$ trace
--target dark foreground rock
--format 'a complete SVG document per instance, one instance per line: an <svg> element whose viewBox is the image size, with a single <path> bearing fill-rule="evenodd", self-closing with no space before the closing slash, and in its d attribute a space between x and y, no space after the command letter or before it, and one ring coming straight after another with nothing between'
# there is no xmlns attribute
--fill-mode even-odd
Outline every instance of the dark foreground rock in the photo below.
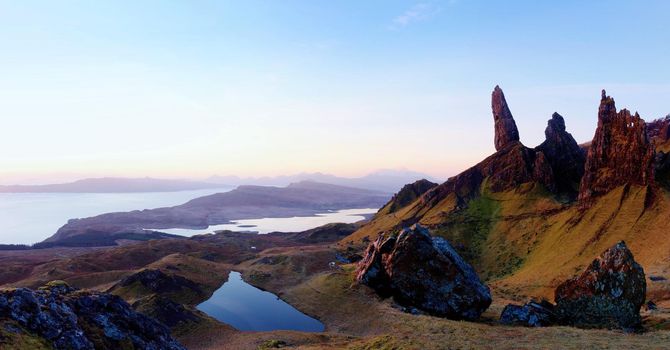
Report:
<svg viewBox="0 0 670 350"><path fill-rule="evenodd" d="M510 304L505 307L501 315L500 320L501 323L509 325L515 325L531 327L542 327L549 326L555 323L556 319L554 305L544 299L542 302L531 301L523 306Z"/></svg>
<svg viewBox="0 0 670 350"><path fill-rule="evenodd" d="M396 236L385 238L381 236L368 247L357 271L357 281L373 288L382 296L391 296L401 304L417 308L434 315L455 319L473 320L478 318L488 307L492 301L489 288L482 283L472 267L459 256L446 240L438 237L432 237L427 229L414 224L411 228L404 229Z"/></svg>
<svg viewBox="0 0 670 350"><path fill-rule="evenodd" d="M110 294L77 290L62 283L52 283L38 290L22 288L5 290L0 291L0 319L14 325L14 331L44 340L55 349L155 349L181 350L185 348L172 338L167 327L144 315L136 312L122 298Z"/></svg>
<svg viewBox="0 0 670 350"><path fill-rule="evenodd" d="M623 241L621 241L594 260L591 264L582 274L559 285L555 292L556 312L560 323L584 328L635 329L641 327L640 309L645 300L646 288L646 282L644 272L641 266L635 262L632 254Z"/></svg>

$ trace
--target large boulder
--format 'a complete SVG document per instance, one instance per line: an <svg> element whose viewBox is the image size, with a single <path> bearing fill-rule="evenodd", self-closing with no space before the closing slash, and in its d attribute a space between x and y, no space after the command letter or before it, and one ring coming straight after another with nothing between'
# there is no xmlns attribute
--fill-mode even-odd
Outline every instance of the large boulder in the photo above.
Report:
<svg viewBox="0 0 670 350"><path fill-rule="evenodd" d="M617 112L614 99L603 90L598 115L598 125L586 158L584 175L580 184L579 198L582 204L588 204L596 197L606 193L615 188L626 184L643 185L652 184L654 179L654 146L649 140L645 121L636 113L632 115L630 111L624 109Z"/></svg>
<svg viewBox="0 0 670 350"><path fill-rule="evenodd" d="M584 328L635 329L641 326L640 309L645 300L646 288L645 275L643 269L634 259L633 255L622 240L606 251L591 263L587 269L579 276L566 281L557 287L555 292L556 312L560 323Z"/></svg>
<svg viewBox="0 0 670 350"><path fill-rule="evenodd" d="M489 288L481 282L473 268L459 256L446 240L439 237L432 237L427 229L417 224L403 230L396 236L387 237L381 236L367 248L364 258L359 263L356 280L373 288L382 296L391 296L401 304L417 308L431 314L452 319L463 319L470 320L477 319L488 307L492 301Z"/></svg>
<svg viewBox="0 0 670 350"><path fill-rule="evenodd" d="M105 293L77 290L60 281L50 284L38 290L23 288L4 290L0 291L0 320L12 325L17 332L25 332L43 339L55 349L152 349L181 350L186 349L171 337L168 327L151 318L136 312L120 297Z"/></svg>

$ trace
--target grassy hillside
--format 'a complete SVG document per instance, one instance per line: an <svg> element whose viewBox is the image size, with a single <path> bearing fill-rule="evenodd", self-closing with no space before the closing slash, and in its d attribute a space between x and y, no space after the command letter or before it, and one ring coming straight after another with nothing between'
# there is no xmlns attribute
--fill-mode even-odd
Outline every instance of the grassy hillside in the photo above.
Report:
<svg viewBox="0 0 670 350"><path fill-rule="evenodd" d="M670 264L670 234L667 229L667 222L670 217L668 193L663 190L653 190L645 186L623 186L598 199L587 209L575 204L567 205L558 201L539 184L527 183L514 190L493 193L484 181L477 196L469 201L465 207L457 208L455 197L450 194L433 207L425 206L421 199L393 213L380 212L371 222L340 242L341 245L362 245L368 240L373 240L379 233L391 231L400 225L418 222L432 228L434 234L447 238L487 281L513 297L523 298L529 296L553 298L553 290L559 283L580 271L598 255L618 241L624 239L647 273L664 273ZM650 285L650 293L654 291L655 285Z"/></svg>

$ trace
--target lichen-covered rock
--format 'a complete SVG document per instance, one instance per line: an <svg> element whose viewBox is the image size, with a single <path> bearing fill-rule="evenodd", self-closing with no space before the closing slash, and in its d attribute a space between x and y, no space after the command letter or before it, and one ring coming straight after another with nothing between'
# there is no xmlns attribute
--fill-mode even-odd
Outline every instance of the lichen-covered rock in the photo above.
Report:
<svg viewBox="0 0 670 350"><path fill-rule="evenodd" d="M648 185L653 183L654 175L654 147L649 141L645 122L637 113L633 115L626 109L617 112L614 100L603 90L598 115L598 125L586 158L585 171L580 186L579 199L583 204L587 204L594 198L606 193L615 188L627 184Z"/></svg>
<svg viewBox="0 0 670 350"><path fill-rule="evenodd" d="M492 302L489 288L481 282L474 269L459 256L446 240L439 237L432 237L427 229L415 224L410 228L404 229L396 236L386 237L381 236L369 246L363 259L359 264L357 272L357 281L373 288L382 296L392 296L401 304L414 307L434 315L455 319L476 320L488 307Z"/></svg>
<svg viewBox="0 0 670 350"><path fill-rule="evenodd" d="M136 312L121 298L110 294L76 290L63 283L52 283L38 290L23 288L0 290L0 319L13 323L36 336L43 338L56 349L156 349L181 350L186 349L172 338L167 327L148 317Z"/></svg>
<svg viewBox="0 0 670 350"><path fill-rule="evenodd" d="M554 305L545 300L539 302L533 301L521 306L520 305L508 304L504 309L499 320L502 324L532 327L545 327L554 324L556 320L554 309Z"/></svg>
<svg viewBox="0 0 670 350"><path fill-rule="evenodd" d="M498 151L506 147L519 141L519 135L517 127L506 101L503 91L499 86L496 86L492 94L492 109L495 126L495 137L494 141L496 150Z"/></svg>
<svg viewBox="0 0 670 350"><path fill-rule="evenodd" d="M579 276L571 279L558 286L555 292L556 312L560 323L585 328L634 329L641 326L640 309L645 300L646 288L646 282L643 269L635 260L625 243L621 241L606 251L591 263L589 267Z"/></svg>

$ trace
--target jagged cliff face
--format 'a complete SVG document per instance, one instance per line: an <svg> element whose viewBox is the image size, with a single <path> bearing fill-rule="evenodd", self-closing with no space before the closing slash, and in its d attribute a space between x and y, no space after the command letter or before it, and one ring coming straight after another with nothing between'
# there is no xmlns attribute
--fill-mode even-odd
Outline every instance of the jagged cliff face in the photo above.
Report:
<svg viewBox="0 0 670 350"><path fill-rule="evenodd" d="M603 89L598 115L598 125L586 159L584 175L580 185L579 200L583 203L587 203L595 197L600 196L620 186L628 184L639 185L649 185L653 183L654 177L654 148L648 138L646 124L637 113L633 115L626 109L617 112L614 99L607 95Z"/></svg>

